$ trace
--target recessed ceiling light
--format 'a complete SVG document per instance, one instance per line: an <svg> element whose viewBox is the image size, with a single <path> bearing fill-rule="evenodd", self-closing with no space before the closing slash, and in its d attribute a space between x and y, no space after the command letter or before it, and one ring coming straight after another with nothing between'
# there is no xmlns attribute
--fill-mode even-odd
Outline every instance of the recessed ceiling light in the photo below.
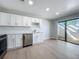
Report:
<svg viewBox="0 0 79 59"><path fill-rule="evenodd" d="M35 3L31 0L29 0L28 3L29 5L33 5Z"/></svg>
<svg viewBox="0 0 79 59"><path fill-rule="evenodd" d="M50 11L50 8L46 8L46 11Z"/></svg>
<svg viewBox="0 0 79 59"><path fill-rule="evenodd" d="M59 15L59 12L56 12L56 15Z"/></svg>

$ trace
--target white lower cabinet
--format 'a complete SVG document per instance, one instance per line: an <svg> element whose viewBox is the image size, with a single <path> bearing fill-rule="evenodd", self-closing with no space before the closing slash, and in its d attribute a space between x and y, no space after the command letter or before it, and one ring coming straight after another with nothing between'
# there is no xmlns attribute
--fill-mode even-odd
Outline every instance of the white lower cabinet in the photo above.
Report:
<svg viewBox="0 0 79 59"><path fill-rule="evenodd" d="M17 48L22 47L22 35L20 34L16 35L18 34L11 34L9 35L8 36L8 41L7 39L8 45L8 49L13 49Z"/></svg>
<svg viewBox="0 0 79 59"><path fill-rule="evenodd" d="M8 40L7 38L8 45L8 49L16 48L15 47L15 42L14 44L15 40L15 35L8 35Z"/></svg>
<svg viewBox="0 0 79 59"><path fill-rule="evenodd" d="M23 45L22 41L23 43L22 39L22 35L16 35L16 41L15 39L16 43L16 49L18 47L22 47Z"/></svg>
<svg viewBox="0 0 79 59"><path fill-rule="evenodd" d="M43 42L42 35L42 33L34 33L33 36L33 44L35 44Z"/></svg>

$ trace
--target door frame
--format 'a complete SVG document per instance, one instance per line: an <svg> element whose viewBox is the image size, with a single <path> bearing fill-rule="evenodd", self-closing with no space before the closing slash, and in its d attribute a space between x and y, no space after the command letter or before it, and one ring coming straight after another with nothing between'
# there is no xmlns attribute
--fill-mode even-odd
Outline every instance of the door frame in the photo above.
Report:
<svg viewBox="0 0 79 59"><path fill-rule="evenodd" d="M65 40L61 40L67 42L67 22L66 21L61 21L57 23L63 23L64 22L65 28L65 32L64 30L65 35L63 36L65 36Z"/></svg>
<svg viewBox="0 0 79 59"><path fill-rule="evenodd" d="M67 41L67 22L70 21L74 20L79 19L79 18L72 18L72 19L61 21L57 22L60 23L65 22L65 40L63 41L68 42L74 44L79 45L79 44L78 44L71 42Z"/></svg>

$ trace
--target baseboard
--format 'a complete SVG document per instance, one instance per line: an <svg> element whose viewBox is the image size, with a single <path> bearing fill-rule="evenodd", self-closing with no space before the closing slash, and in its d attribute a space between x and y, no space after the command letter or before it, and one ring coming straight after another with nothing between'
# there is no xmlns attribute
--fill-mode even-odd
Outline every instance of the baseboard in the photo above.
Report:
<svg viewBox="0 0 79 59"><path fill-rule="evenodd" d="M41 42L33 43L33 45L38 45L43 43L44 41Z"/></svg>
<svg viewBox="0 0 79 59"><path fill-rule="evenodd" d="M32 44L28 44L30 45L23 46L23 48L30 46L32 46Z"/></svg>
<svg viewBox="0 0 79 59"><path fill-rule="evenodd" d="M18 50L18 49L22 49L24 47L20 46L22 47L12 48L7 49L8 52Z"/></svg>
<svg viewBox="0 0 79 59"><path fill-rule="evenodd" d="M50 37L51 40L56 40L58 39L54 37Z"/></svg>

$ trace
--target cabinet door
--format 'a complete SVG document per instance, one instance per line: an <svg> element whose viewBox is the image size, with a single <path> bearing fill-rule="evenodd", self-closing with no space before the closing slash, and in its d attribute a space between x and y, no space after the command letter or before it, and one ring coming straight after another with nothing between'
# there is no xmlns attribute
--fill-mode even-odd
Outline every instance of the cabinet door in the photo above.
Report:
<svg viewBox="0 0 79 59"><path fill-rule="evenodd" d="M33 44L40 43L44 41L43 36L42 38L43 34L44 33L34 33L33 36Z"/></svg>
<svg viewBox="0 0 79 59"><path fill-rule="evenodd" d="M23 45L23 44L22 41L23 43L22 39L22 35L20 34L18 35L16 35L16 48L24 46Z"/></svg>
<svg viewBox="0 0 79 59"><path fill-rule="evenodd" d="M0 12L0 26L3 26L10 25L10 14L6 13Z"/></svg>
<svg viewBox="0 0 79 59"><path fill-rule="evenodd" d="M16 26L23 26L23 16L16 15L16 22L15 20Z"/></svg>
<svg viewBox="0 0 79 59"><path fill-rule="evenodd" d="M34 33L33 36L33 44L39 43L38 42L38 37L37 33Z"/></svg>
<svg viewBox="0 0 79 59"><path fill-rule="evenodd" d="M29 17L23 17L23 25L26 26L31 26L32 24L31 18Z"/></svg>
<svg viewBox="0 0 79 59"><path fill-rule="evenodd" d="M12 26L16 26L16 15L12 14L10 14L11 16L11 23L10 21L11 25Z"/></svg>
<svg viewBox="0 0 79 59"><path fill-rule="evenodd" d="M11 25L14 26L23 26L23 16L11 14Z"/></svg>
<svg viewBox="0 0 79 59"><path fill-rule="evenodd" d="M40 23L40 19L36 18L32 18L32 22L35 23Z"/></svg>
<svg viewBox="0 0 79 59"><path fill-rule="evenodd" d="M28 24L28 26L32 26L32 18L29 17L27 20Z"/></svg>
<svg viewBox="0 0 79 59"><path fill-rule="evenodd" d="M23 26L27 26L28 24L28 22L27 21L28 17L24 17L23 15Z"/></svg>
<svg viewBox="0 0 79 59"><path fill-rule="evenodd" d="M8 41L7 39L8 45L8 49L12 49L16 48L16 43L15 38L16 40L15 35L8 35Z"/></svg>
<svg viewBox="0 0 79 59"><path fill-rule="evenodd" d="M22 41L23 43L22 39L22 35L18 35L14 34L12 35L8 35L8 42L7 40L8 44L8 49L14 49L20 47L22 47Z"/></svg>

